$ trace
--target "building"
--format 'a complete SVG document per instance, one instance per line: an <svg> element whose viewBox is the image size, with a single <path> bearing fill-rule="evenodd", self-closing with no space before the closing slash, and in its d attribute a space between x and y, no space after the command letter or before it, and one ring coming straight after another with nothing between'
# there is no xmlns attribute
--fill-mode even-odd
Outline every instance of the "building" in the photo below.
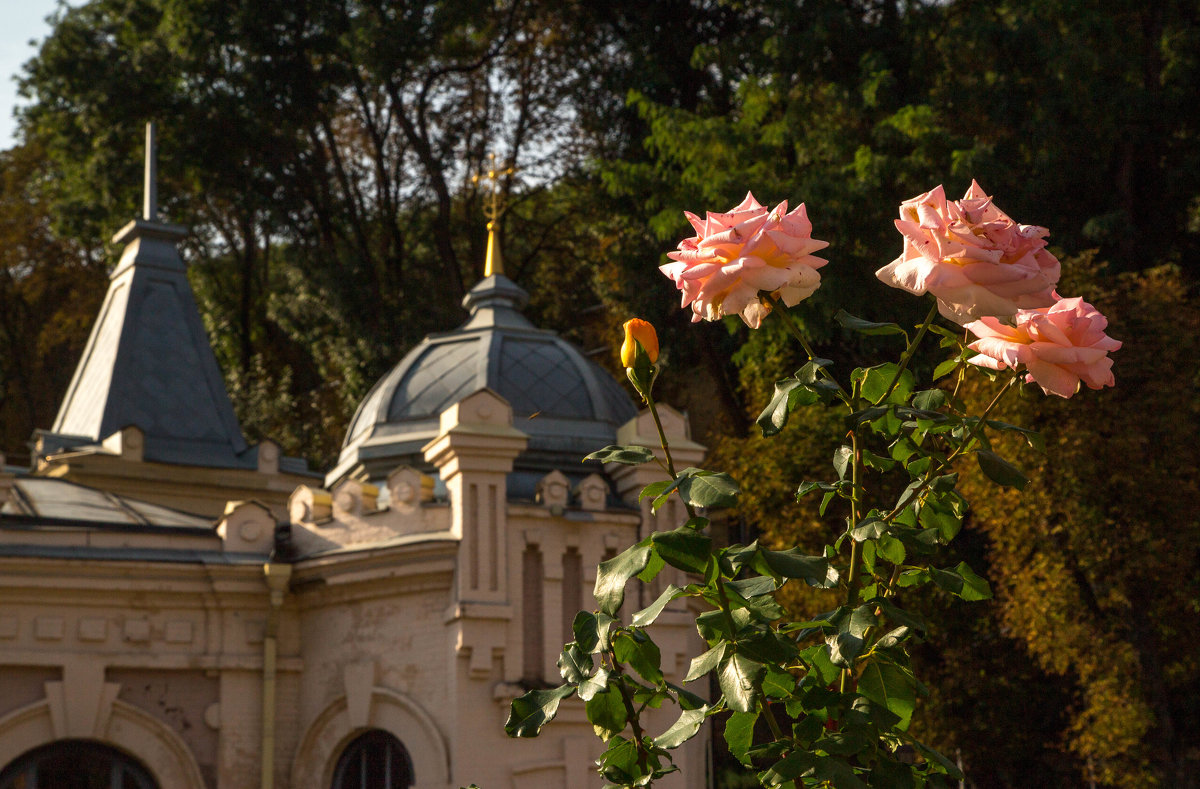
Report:
<svg viewBox="0 0 1200 789"><path fill-rule="evenodd" d="M617 382L557 335L533 327L521 312L526 294L497 268L470 291L464 325L426 339L373 388L354 417L337 465L322 479L269 442L247 447L207 342L175 243L184 230L156 221L151 143L148 139L147 210L115 237L126 245L87 347L53 427L37 434L34 469L0 474L0 789L94 787L185 789L392 787L599 787L590 763L601 750L577 700L567 704L537 740L508 740L502 729L510 700L530 687L557 684L556 658L575 611L588 606L597 563L648 533L683 523L682 509L637 504L637 492L659 472L648 467L584 465L582 455L609 442L657 444L652 423ZM700 646L686 610L670 608L654 625L668 675L681 676ZM682 772L661 783L670 788L706 784L706 745L699 737L676 752ZM662 411L678 459L694 465L703 455L681 413ZM668 567L647 596L678 579ZM664 730L673 714L650 722Z"/></svg>

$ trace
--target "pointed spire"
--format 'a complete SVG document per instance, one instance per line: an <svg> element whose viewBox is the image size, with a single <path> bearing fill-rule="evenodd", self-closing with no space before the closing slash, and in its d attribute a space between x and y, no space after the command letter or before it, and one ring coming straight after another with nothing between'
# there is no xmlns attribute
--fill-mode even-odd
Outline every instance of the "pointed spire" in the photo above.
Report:
<svg viewBox="0 0 1200 789"><path fill-rule="evenodd" d="M176 243L188 234L185 227L162 222L158 219L154 124L147 124L143 213L115 234L113 242L126 245L112 274L108 294L51 431L62 436L100 441L133 424L144 432L144 459L187 465L238 467L255 462L243 454L247 447L196 305Z"/></svg>
<svg viewBox="0 0 1200 789"><path fill-rule="evenodd" d="M488 236L484 269L484 278L504 274L502 260L497 232L499 219L503 211L499 204L499 181L501 177L515 175L515 167L509 167L502 170L497 170L495 153L490 153L489 158L489 168L484 175L473 176L472 181L477 184L481 179L489 181L489 200L484 209L485 216L489 219L487 224Z"/></svg>

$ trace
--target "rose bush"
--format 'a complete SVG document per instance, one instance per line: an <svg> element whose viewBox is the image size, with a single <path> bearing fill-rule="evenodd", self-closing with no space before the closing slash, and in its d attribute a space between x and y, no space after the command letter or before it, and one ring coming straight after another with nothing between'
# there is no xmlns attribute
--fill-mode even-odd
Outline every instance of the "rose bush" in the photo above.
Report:
<svg viewBox="0 0 1200 789"><path fill-rule="evenodd" d="M828 406L840 411L832 478L800 482L795 496L820 495L819 513L831 519L829 542L813 555L796 546L722 545L709 534L710 514L736 505L742 488L727 474L692 467L677 469L653 397L658 345L651 326L635 319L626 323L621 357L628 375L654 419L663 454L638 446L607 446L585 458L607 464L661 464L665 478L646 484L639 496L655 514L672 496L680 499L688 519L670 531L655 531L597 567L593 610L578 613L558 662L564 685L531 690L513 702L506 729L511 736L535 737L568 698L576 698L607 749L594 764L611 787L644 787L676 770L672 753L720 714L727 750L768 789L952 788L964 779L959 767L908 731L925 687L917 678L912 648L931 628L907 602L922 587L973 602L991 597L988 582L952 553L969 508L958 487L962 464L973 460L992 483L1021 490L1028 480L993 444L998 432L1016 433L1037 450L1043 443L1034 432L989 417L998 403L1024 379L1068 398L1082 381L1094 388L1114 383L1107 354L1121 345L1105 335L1106 319L1080 298L1055 301L1058 262L1044 250L1045 229L1016 225L973 183L964 200L947 204L940 187L901 207L905 254L878 274L887 282L936 298L916 331L839 312L836 319L844 328L873 336L905 337L898 360L846 370L815 353L784 305L793 305L820 285L818 249L803 207L786 214L786 202L770 213L751 196L727 214L686 215L698 235L682 242L662 271L676 283L695 321L737 314L752 327L773 311L799 344L808 362L780 381L757 421L765 438L781 433L797 409ZM684 597L704 645L677 684L665 674L653 624L672 602ZM958 394L966 376L981 367L1010 371L986 407L972 414ZM668 584L653 602L629 616L625 589L634 579L648 585L668 565L687 580ZM910 364L924 338L933 333L950 353L923 386ZM778 590L801 582L827 597L820 614L787 611ZM677 721L662 731L648 729L643 712L670 704L679 708ZM980 337L967 347L960 328L935 325L939 310ZM779 481L764 473L758 481L773 486Z"/></svg>
<svg viewBox="0 0 1200 789"><path fill-rule="evenodd" d="M1047 228L1018 224L1000 211L975 180L961 201L947 201L942 185L900 205L900 219L894 222L904 237L903 253L895 260L875 273L885 283L920 296L930 291L937 299L941 315L961 325L984 316L1010 317L1019 309L1050 306L1056 300L1052 292L1060 274L1060 263L1046 248Z"/></svg>
<svg viewBox="0 0 1200 789"><path fill-rule="evenodd" d="M826 242L811 238L812 228L803 203L788 214L786 200L770 211L747 192L746 199L727 213L708 212L704 220L689 212L684 213L698 235L680 242L677 250L667 254L674 262L661 266L660 270L675 282L682 295L682 307L692 307L692 321L713 320L737 313L749 327L758 328L770 308L759 301L758 292L763 291L775 294L788 306L793 306L813 293L821 285L818 270L828 262L811 254L826 247Z"/></svg>
<svg viewBox="0 0 1200 789"><path fill-rule="evenodd" d="M967 346L978 355L967 361L997 371L1024 365L1027 372L1025 379L1028 383L1037 383L1045 393L1068 398L1076 393L1082 380L1091 390L1114 385L1111 360L1107 353L1120 349L1122 343L1106 335L1107 320L1096 308L1077 297L1057 301L1052 307L1017 311L1012 327L988 316L964 326L979 339Z"/></svg>

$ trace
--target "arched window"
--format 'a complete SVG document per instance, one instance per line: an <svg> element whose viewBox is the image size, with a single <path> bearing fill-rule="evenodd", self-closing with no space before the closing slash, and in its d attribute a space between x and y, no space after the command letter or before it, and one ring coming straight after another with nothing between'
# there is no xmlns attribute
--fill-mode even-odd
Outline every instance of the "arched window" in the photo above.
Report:
<svg viewBox="0 0 1200 789"><path fill-rule="evenodd" d="M0 789L158 789L158 785L146 769L131 757L115 749L97 742L82 740L64 740L43 746L28 752L0 771Z"/></svg>
<svg viewBox="0 0 1200 789"><path fill-rule="evenodd" d="M349 743L338 760L334 773L332 789L408 789L414 782L411 759L401 742L384 730L371 730L357 737Z"/></svg>

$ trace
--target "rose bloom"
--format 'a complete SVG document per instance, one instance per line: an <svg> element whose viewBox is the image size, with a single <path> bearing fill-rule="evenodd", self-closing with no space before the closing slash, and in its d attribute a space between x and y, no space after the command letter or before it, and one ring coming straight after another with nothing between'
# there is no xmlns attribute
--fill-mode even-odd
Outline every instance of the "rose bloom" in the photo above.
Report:
<svg viewBox="0 0 1200 789"><path fill-rule="evenodd" d="M653 325L643 319L633 318L622 324L625 335L620 354L622 363L626 368L635 367L639 347L643 350L651 364L656 363L659 353L659 345L657 335Z"/></svg>
<svg viewBox="0 0 1200 789"><path fill-rule="evenodd" d="M1120 348L1123 344L1104 333L1108 320L1094 307L1077 297L1059 300L1051 307L1016 311L1013 326L1006 325L993 317L985 317L964 326L979 339L967 346L979 354L967 360L974 364L997 370L1024 365L1027 373L1025 380L1039 385L1045 393L1068 398L1075 394L1081 381L1092 389L1115 385L1111 360L1107 354Z"/></svg>
<svg viewBox="0 0 1200 789"><path fill-rule="evenodd" d="M941 315L961 325L983 316L1010 317L1020 309L1049 306L1055 302L1053 290L1060 276L1060 262L1046 250L1047 228L1018 224L993 205L993 201L974 180L962 201L947 201L942 185L902 204L896 226L905 237L902 255L875 273L884 283L920 295L930 291L937 299Z"/></svg>
<svg viewBox="0 0 1200 789"><path fill-rule="evenodd" d="M777 295L788 306L793 306L813 293L821 284L817 270L828 262L811 254L829 245L811 237L812 228L803 203L788 214L786 200L770 212L749 193L742 202L727 213L708 213L704 220L689 212L684 213L698 235L680 242L678 250L667 254L674 262L661 266L660 270L675 282L682 294L682 306L692 308L694 322L738 314L749 327L758 328L770 308L759 302L758 293L764 291Z"/></svg>

